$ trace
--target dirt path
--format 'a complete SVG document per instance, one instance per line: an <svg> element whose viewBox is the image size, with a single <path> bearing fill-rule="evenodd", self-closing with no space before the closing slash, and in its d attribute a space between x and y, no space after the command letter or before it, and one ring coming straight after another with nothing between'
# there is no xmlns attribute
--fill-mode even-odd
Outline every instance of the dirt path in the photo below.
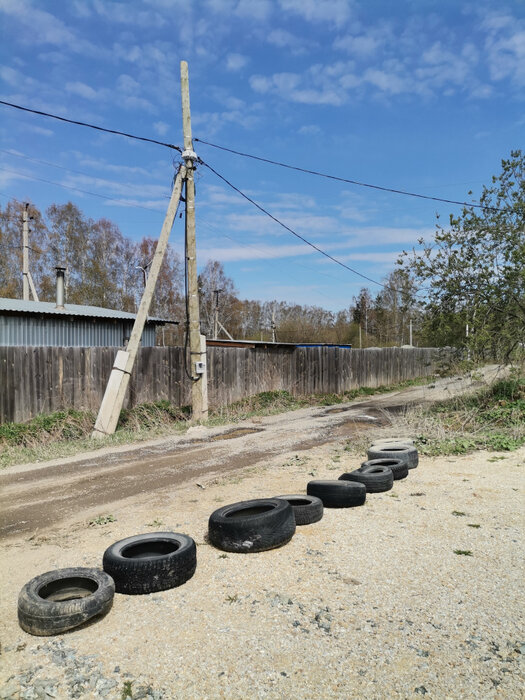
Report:
<svg viewBox="0 0 525 700"><path fill-rule="evenodd" d="M478 386L479 382L468 377L440 379L434 383L331 408L313 407L274 416L258 418L233 426L217 428L193 427L184 436L154 441L132 448L104 449L72 459L13 467L4 470L0 476L0 539L43 530L65 521L83 519L94 510L129 499L142 499L148 494L160 494L182 485L263 463L276 455L300 451L348 437L371 423L380 426L388 421L388 413L398 411L408 404L426 402L449 396ZM490 379L499 371L495 366L484 369L486 378Z"/></svg>

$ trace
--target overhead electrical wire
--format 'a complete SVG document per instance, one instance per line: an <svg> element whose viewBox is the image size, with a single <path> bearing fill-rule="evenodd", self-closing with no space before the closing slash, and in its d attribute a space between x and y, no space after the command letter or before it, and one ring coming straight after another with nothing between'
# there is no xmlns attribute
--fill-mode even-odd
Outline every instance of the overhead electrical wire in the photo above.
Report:
<svg viewBox="0 0 525 700"><path fill-rule="evenodd" d="M123 199L116 198L82 189L74 186L68 185L38 177L29 175L16 171L3 168L0 168L0 171L17 175L21 177L57 186L63 188L83 193L92 196L119 203L123 203ZM143 209L157 213L161 213L160 210L137 204L129 203L125 202L126 206Z"/></svg>
<svg viewBox="0 0 525 700"><path fill-rule="evenodd" d="M292 165L242 152L212 143L200 138L194 137L194 141L207 145L220 150L244 157L300 172L324 178L358 186L417 198L470 207L500 212L505 212L510 210L484 205L420 194L398 189L366 183L325 173Z"/></svg>
<svg viewBox="0 0 525 700"><path fill-rule="evenodd" d="M352 268L323 250L319 247L305 238L283 222L273 215L267 210L243 192L232 183L219 173L209 164L199 158L198 162L207 168L232 189L271 219L290 233L324 256L345 269L362 278L386 289L393 289L392 287L367 276Z"/></svg>
<svg viewBox="0 0 525 700"><path fill-rule="evenodd" d="M178 146L147 137L144 137L118 130L103 127L86 122L69 119L61 116L46 112L29 108L13 103L2 100L0 100L0 104L7 106L26 112L72 124L89 128L103 132L126 137L132 139L155 144L176 150L182 154L182 149Z"/></svg>
<svg viewBox="0 0 525 700"><path fill-rule="evenodd" d="M216 144L200 138L194 137L195 141L223 151L262 162L328 179L358 186L411 197L474 208L500 212L506 212L511 210L486 205L431 196L399 189L376 185L292 165L247 153ZM51 113L33 109L9 102L0 99L0 104L16 109L79 126L90 128L103 132L122 136L132 139L155 144L177 151L182 154L183 150L179 146L147 137L140 136L114 129L105 128L91 123L70 119Z"/></svg>

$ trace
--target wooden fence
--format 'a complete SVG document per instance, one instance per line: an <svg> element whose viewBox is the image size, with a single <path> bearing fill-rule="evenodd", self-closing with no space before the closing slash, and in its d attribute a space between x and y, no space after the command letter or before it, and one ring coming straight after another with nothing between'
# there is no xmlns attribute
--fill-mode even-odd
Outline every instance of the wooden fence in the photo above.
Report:
<svg viewBox="0 0 525 700"><path fill-rule="evenodd" d="M209 407L217 407L263 391L287 390L294 395L317 393L338 393L358 387L388 385L433 373L440 360L440 351L430 348L373 348L361 350L331 347L273 348L265 346L253 348L233 348L209 347L207 353ZM35 416L70 407L98 411L115 356L115 348L41 347L0 347L0 422L23 422ZM140 349L130 383L126 405L130 406L166 398L178 406L189 405L191 383L186 374L183 347L152 347Z"/></svg>

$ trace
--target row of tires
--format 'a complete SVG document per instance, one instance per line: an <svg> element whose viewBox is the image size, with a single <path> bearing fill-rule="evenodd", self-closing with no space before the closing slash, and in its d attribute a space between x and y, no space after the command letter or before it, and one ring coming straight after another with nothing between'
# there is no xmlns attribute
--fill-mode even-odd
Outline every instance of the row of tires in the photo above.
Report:
<svg viewBox="0 0 525 700"><path fill-rule="evenodd" d="M102 561L103 570L79 567L50 571L32 579L20 591L18 602L18 618L20 626L28 633L41 636L58 634L78 626L97 616L102 616L110 610L115 592L132 595L153 593L182 585L194 575L197 563L195 542L189 535L170 532L159 532L132 536L119 541L107 548ZM295 494L245 501L221 507L210 515L208 525L208 541L221 550L231 552L259 552L282 546L291 540L297 527L317 522L323 517L324 508L345 508L363 505L367 494L390 490L395 480L407 478L408 470L416 467L418 462L417 451L412 444L373 445L368 452L368 459L359 469L341 475L337 481L312 480L307 485L307 494Z"/></svg>

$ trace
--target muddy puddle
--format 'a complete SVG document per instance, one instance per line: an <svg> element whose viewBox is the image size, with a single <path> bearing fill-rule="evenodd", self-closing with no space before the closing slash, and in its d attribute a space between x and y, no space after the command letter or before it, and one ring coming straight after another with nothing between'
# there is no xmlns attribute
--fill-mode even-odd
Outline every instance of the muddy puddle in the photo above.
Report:
<svg viewBox="0 0 525 700"><path fill-rule="evenodd" d="M219 434L209 438L209 441L215 441L226 440L240 437L251 434L262 432L264 430L261 428L238 428L227 432Z"/></svg>

